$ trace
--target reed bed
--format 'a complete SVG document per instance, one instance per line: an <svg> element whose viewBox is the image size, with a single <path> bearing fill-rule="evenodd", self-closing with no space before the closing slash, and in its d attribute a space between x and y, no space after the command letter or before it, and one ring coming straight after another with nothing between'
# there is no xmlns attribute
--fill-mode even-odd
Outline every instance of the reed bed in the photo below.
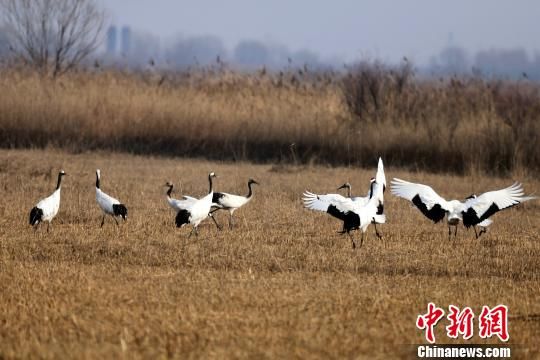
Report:
<svg viewBox="0 0 540 360"><path fill-rule="evenodd" d="M415 76L413 67L406 62L396 68L377 63L361 63L342 72L289 69L279 72L261 71L246 73L231 70L223 65L192 69L182 72L161 71L156 69L134 72L96 68L73 72L55 79L40 76L23 68L6 67L0 71L0 146L4 148L64 148L74 152L103 149L141 154L159 154L178 157L200 157L223 160L292 163L316 163L334 165L366 165L381 154L391 164L413 169L462 174L477 172L504 175L516 173L540 174L540 85L525 79L521 81L486 80L478 78L457 78L425 79Z"/></svg>

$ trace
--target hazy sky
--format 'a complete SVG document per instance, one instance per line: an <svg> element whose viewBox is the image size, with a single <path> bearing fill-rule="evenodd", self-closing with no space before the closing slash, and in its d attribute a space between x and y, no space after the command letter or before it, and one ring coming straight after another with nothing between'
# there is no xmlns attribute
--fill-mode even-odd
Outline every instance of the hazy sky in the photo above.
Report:
<svg viewBox="0 0 540 360"><path fill-rule="evenodd" d="M308 49L318 53L324 58L334 57L346 61L364 56L397 62L404 54L418 63L425 63L451 41L452 45L460 45L470 52L483 49L524 47L531 55L540 51L540 1L530 0L511 1L485 0L457 0L449 1L427 0L405 1L369 1L351 0L331 1L309 0L195 0L191 1L171 0L101 0L110 14L112 23L120 26L126 25L158 35L163 42L171 41L176 35L218 35L231 50L239 40L254 39L287 45L290 50Z"/></svg>

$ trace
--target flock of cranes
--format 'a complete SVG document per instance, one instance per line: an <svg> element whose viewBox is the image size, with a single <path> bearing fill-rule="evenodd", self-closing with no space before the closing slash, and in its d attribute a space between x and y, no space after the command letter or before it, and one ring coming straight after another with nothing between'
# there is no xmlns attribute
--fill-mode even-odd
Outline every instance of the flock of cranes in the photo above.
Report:
<svg viewBox="0 0 540 360"><path fill-rule="evenodd" d="M394 178L391 183L391 194L409 201L426 217L436 223L440 222L446 217L449 238L451 238L453 226L455 238L460 222L467 228L473 227L477 239L481 236L492 222L489 218L497 212L536 198L535 196L525 196L522 185L517 182L506 188L477 195L471 195L463 201L455 200L446 200L439 195L429 186ZM347 182L337 189L347 189L347 196L332 193L328 194L316 194L306 190L303 194L303 204L308 209L327 213L343 222L341 233L349 235L353 249L357 246L351 231L356 230L361 231L360 247L362 246L365 233L370 224L374 225L376 236L382 238L377 228L377 224L384 224L386 220L384 209L384 195L386 188L386 180L382 159L379 158L376 174L370 181L369 189L365 197L351 195L351 185ZM233 215L236 210L250 202L253 196L252 186L259 183L252 179L247 180L248 194L244 196L221 192L213 192L213 179L218 176L212 171L208 176L209 190L205 196L198 198L185 195L180 199L172 198L173 185L170 181L165 184L167 188L166 197L168 204L176 212L175 223L177 227L191 225L192 229L189 235L198 235L198 225L210 216L218 229L222 228L212 215L219 210L229 211L229 228L232 229L234 225ZM41 200L30 210L29 223L37 230L40 223L47 222L47 232L52 221L59 211L62 179L66 174L62 169L58 175L56 188L51 195ZM101 190L101 173L99 168L96 172L96 201L103 213L101 228L104 224L106 216L110 215L118 225L117 217L127 221L128 208L118 200ZM480 226L480 232L475 228Z"/></svg>

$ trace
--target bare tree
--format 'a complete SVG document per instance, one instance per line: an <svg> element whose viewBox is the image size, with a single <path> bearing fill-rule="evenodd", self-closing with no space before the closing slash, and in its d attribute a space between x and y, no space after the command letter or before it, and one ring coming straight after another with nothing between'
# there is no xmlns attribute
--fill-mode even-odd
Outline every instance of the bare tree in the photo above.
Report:
<svg viewBox="0 0 540 360"><path fill-rule="evenodd" d="M44 73L56 76L68 71L76 66L97 48L101 41L105 22L105 14L98 6L94 0L0 0L0 10L3 16L3 20L9 31L10 45L15 53Z"/></svg>

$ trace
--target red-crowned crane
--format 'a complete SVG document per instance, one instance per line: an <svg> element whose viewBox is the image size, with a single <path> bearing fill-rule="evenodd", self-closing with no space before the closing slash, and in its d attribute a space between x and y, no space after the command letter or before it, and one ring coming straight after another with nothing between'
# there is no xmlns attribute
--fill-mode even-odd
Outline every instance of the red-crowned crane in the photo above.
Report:
<svg viewBox="0 0 540 360"><path fill-rule="evenodd" d="M194 232L198 237L198 232L197 228L201 222L208 217L211 210L213 194L213 188L212 179L218 176L213 172L208 174L209 187L209 191L207 195L199 199L194 200L185 208L179 210L176 216L175 221L177 227L183 227L184 225L191 224L193 228L189 235L189 238Z"/></svg>
<svg viewBox="0 0 540 360"><path fill-rule="evenodd" d="M323 211L343 221L343 229L340 233L346 233L350 235L353 249L356 245L350 231L360 229L362 230L360 247L363 244L364 234L370 223L377 223L381 224L386 222L386 218L384 214L383 200L386 183L382 159L379 158L379 162L376 178L371 182L370 191L371 196L367 202L359 201L353 201L353 199L344 197L338 194L317 195L308 191L304 192L303 202L305 207L312 210ZM381 239L381 235L376 231L377 236Z"/></svg>
<svg viewBox="0 0 540 360"><path fill-rule="evenodd" d="M454 236L457 236L457 227L461 221L466 228L473 227L475 232L476 238L480 237L486 231L486 227L492 224L492 220L488 218L499 211L536 198L533 196L524 196L524 192L521 184L517 182L510 186L500 190L487 192L479 196L473 195L469 197L463 202L456 200L447 201L436 193L430 186L406 181L397 178L393 178L391 193L410 201L421 211L424 216L436 223L440 221L446 217L449 231L449 239L451 235L451 226L455 226ZM478 234L476 229L477 225L483 228Z"/></svg>
<svg viewBox="0 0 540 360"><path fill-rule="evenodd" d="M62 179L66 174L63 169L58 173L57 184L56 188L51 195L39 201L34 208L31 209L29 218L29 222L36 230L39 224L44 221L48 221L47 228L47 232L49 232L49 227L51 222L57 214L59 210L60 203L61 187L61 183Z"/></svg>
<svg viewBox="0 0 540 360"><path fill-rule="evenodd" d="M121 217L125 222L127 219L127 209L125 205L121 203L118 199L112 197L101 190L101 174L99 168L96 171L96 200L103 213L102 221L100 227L103 227L105 220L106 215L110 215L115 221L117 225L119 225L116 217Z"/></svg>
<svg viewBox="0 0 540 360"><path fill-rule="evenodd" d="M216 192L213 194L212 205L213 208L211 212L212 213L219 210L229 210L229 228L232 229L234 224L233 217L233 213L238 209L246 204L251 200L253 195L252 186L254 184L259 185L258 182L250 178L247 183L248 189L248 193L246 196L236 195L224 192Z"/></svg>

